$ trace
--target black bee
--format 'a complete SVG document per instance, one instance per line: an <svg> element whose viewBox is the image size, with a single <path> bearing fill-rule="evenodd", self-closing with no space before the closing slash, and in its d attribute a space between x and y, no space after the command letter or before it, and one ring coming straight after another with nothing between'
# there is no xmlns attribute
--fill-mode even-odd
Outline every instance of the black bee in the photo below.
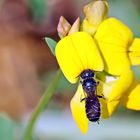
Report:
<svg viewBox="0 0 140 140"><path fill-rule="evenodd" d="M100 103L98 98L103 98L103 96L100 96L96 94L97 86L99 83L95 81L94 76L94 72L92 70L88 69L86 70L84 70L80 75L81 81L80 81L82 85L84 92L86 93L85 98L81 99L81 101L84 101L85 99L85 104L87 119L88 117L89 121L95 122L99 122L99 121L101 114L101 110Z"/></svg>

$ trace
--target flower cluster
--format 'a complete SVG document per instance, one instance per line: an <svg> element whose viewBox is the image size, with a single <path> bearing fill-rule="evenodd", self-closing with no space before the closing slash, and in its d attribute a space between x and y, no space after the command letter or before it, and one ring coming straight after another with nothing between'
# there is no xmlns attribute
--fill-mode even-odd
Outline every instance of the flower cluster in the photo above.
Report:
<svg viewBox="0 0 140 140"><path fill-rule="evenodd" d="M85 97L83 89L79 81L79 76L84 70L89 69L95 71L96 75L96 80L99 81L99 85L97 87L97 94L101 95L102 93L106 99L99 99L101 104L101 117L106 118L110 117L120 103L130 109L140 110L140 83L136 79L134 74L131 68L134 65L140 65L140 38L134 38L131 30L124 24L116 18L107 18L106 14L108 10L106 10L108 7L106 1L96 1L102 3L96 3L97 5L103 7L103 13L97 12L102 9L95 7L95 3L90 3L86 8L85 12L85 17L79 31L74 32L64 37L58 42L56 46L55 53L58 63L63 73L69 82L74 83L79 82L78 88L70 104L73 117L81 131L84 133L86 133L88 129L88 121L85 110L85 101L81 102L81 97L83 98ZM113 81L108 81L108 78L113 78ZM97 20L92 20L92 18Z"/></svg>

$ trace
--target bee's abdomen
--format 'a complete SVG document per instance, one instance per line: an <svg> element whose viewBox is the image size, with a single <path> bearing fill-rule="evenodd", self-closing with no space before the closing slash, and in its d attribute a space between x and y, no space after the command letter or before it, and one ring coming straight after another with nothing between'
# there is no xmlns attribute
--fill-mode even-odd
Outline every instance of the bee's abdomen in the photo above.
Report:
<svg viewBox="0 0 140 140"><path fill-rule="evenodd" d="M91 97L93 98L89 97L86 99L86 106L85 104L87 117L89 120L90 121L95 122L99 120L100 118L101 113L99 100L98 99L97 97Z"/></svg>

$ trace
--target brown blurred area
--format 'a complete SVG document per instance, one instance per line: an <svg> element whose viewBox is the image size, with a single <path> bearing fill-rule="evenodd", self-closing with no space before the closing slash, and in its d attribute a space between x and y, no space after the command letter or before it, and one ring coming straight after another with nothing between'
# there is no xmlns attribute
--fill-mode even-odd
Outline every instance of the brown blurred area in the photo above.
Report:
<svg viewBox="0 0 140 140"><path fill-rule="evenodd" d="M43 39L44 36L49 36L57 40L59 39L57 35L56 28L58 22L59 16L63 15L72 23L77 18L78 14L78 9L74 1L70 0L54 0L50 1L44 0L50 7L47 16L44 16L43 21L36 24L32 19L32 11L28 2L24 0L4 0L0 2L0 112L5 112L11 116L12 118L19 119L28 111L34 107L37 103L44 89L42 87L40 80L40 76L47 72L57 68L56 60L52 55L49 50Z"/></svg>

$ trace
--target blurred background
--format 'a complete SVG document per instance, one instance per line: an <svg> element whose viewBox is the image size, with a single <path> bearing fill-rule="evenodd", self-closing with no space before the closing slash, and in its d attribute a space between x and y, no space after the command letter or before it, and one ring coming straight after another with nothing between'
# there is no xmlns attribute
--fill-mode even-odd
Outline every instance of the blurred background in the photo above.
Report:
<svg viewBox="0 0 140 140"><path fill-rule="evenodd" d="M0 113L0 140L22 140L24 129L29 119L31 113L37 104L44 91L53 77L54 73L58 68L55 58L51 53L43 39L45 37L51 37L57 41L59 40L56 29L60 15L63 15L72 24L79 15L83 18L82 7L83 5L89 2L89 0L0 0ZM114 115L109 119L105 120L101 120L100 125L91 123L90 126L88 135L82 135L73 120L70 112L69 105L70 100L74 94L76 86L70 85L63 76L57 90L46 111L39 118L34 131L34 140L83 140L87 139L106 140L140 140L139 130L140 132L140 113L138 112L128 110L122 107L120 107ZM140 0L109 0L109 15L120 19L131 28L135 35L135 36L140 37Z"/></svg>

